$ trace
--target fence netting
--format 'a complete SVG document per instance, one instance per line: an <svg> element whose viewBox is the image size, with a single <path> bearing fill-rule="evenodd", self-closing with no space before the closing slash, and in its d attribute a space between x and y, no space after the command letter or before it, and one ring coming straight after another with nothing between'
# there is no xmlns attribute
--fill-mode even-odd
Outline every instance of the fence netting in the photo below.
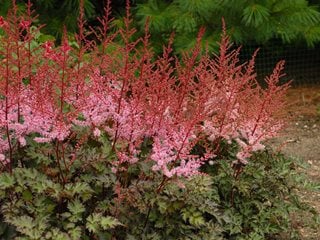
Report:
<svg viewBox="0 0 320 240"><path fill-rule="evenodd" d="M242 61L246 61L250 59L254 51L258 48L260 49L256 58L256 68L258 79L262 81L265 76L270 74L278 61L285 60L285 68L284 72L286 75L282 78L282 82L284 82L292 80L292 86L320 85L320 44L318 44L312 48L305 46L301 46L285 45L280 43L274 42L276 43L265 46L252 45L242 47L241 53L240 57Z"/></svg>

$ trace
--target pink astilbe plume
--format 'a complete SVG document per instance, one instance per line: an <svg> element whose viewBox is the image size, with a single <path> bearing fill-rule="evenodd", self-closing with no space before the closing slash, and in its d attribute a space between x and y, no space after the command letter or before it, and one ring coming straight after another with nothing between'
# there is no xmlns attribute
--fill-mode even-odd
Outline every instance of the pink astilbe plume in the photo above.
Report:
<svg viewBox="0 0 320 240"><path fill-rule="evenodd" d="M65 139L70 132L73 114L73 109L70 111L65 111L70 98L72 98L74 94L70 85L70 76L72 71L68 65L69 63L69 52L71 49L65 39L62 45L60 48L52 48L52 44L44 43L43 60L42 65L38 67L38 71L33 77L34 81L32 86L32 90L29 103L33 111L32 112L31 119L26 118L26 120L33 121L33 117L39 121L34 124L34 132L40 133L41 136L35 140L43 142L46 140L50 141L57 139L61 141Z"/></svg>
<svg viewBox="0 0 320 240"><path fill-rule="evenodd" d="M264 149L262 142L275 136L282 128L284 124L276 115L285 107L285 102L284 100L286 91L289 87L289 83L285 84L279 86L279 80L282 75L281 71L284 69L284 61L280 61L276 66L272 74L264 80L268 86L264 89L258 86L256 86L254 94L250 94L250 99L245 100L244 107L241 114L247 120L243 122L239 128L240 136L241 137L236 139L243 149L238 155L239 160L245 162L250 157L252 152ZM245 139L246 141L241 140L240 138Z"/></svg>
<svg viewBox="0 0 320 240"><path fill-rule="evenodd" d="M7 157L4 158L6 163L9 163L9 171L11 171L11 167L13 151L16 146L22 146L26 145L25 137L28 132L27 128L23 123L23 117L22 113L26 105L26 90L24 86L24 80L31 80L30 78L32 69L30 64L36 60L30 60L31 50L30 43L33 39L31 32L32 11L28 8L26 19L17 15L17 8L13 0L14 6L10 12L9 10L7 19L0 17L0 27L4 34L0 38L0 42L1 46L0 51L1 58L0 71L0 93L1 97L0 104L1 144L0 148L3 154L6 152Z"/></svg>
<svg viewBox="0 0 320 240"><path fill-rule="evenodd" d="M284 106L283 98L289 84L279 86L283 62L279 63L270 77L266 78L266 88L259 87L254 70L254 60L256 52L248 63L239 63L239 49L233 50L225 30L222 35L219 54L211 57L209 53L201 54L201 42L205 29L200 29L195 47L191 52L183 53L181 60L173 56L172 46L173 34L167 47L163 47L163 55L155 57L149 44L148 23L145 28L145 36L135 40L135 31L131 26L129 4L127 8L127 16L124 20L124 28L110 33L110 2L105 9L105 16L99 20L101 27L96 30L91 28L88 34L84 29L86 25L81 10L78 23L80 29L76 37L78 47L71 47L68 40L66 29L60 47L51 42L42 43L35 49L31 49L32 36L31 25L33 20L29 2L28 9L29 13L26 18L18 17L13 13L10 21L0 17L0 25L7 37L0 37L2 61L0 67L1 74L0 78L0 129L2 137L0 141L0 162L4 165L11 162L14 149L27 146L26 137L32 134L36 136L33 140L39 143L50 142L56 144L57 151L64 148L64 144L74 135L73 126L91 128L91 136L98 139L103 134L108 137L112 145L112 151L117 158L112 163L116 172L125 166L142 160L140 156L142 144L148 138L151 143L148 156L144 157L144 161L154 162L152 170L162 172L165 177L182 176L186 177L197 173L201 165L207 160L218 156L221 141L238 144L237 163L246 164L253 152L264 149L263 141L275 136L282 126L282 122L277 118L277 114ZM201 143L205 151L200 155L192 150ZM95 35L97 42L88 39ZM72 157L77 158L77 152Z"/></svg>
<svg viewBox="0 0 320 240"><path fill-rule="evenodd" d="M215 59L211 60L210 66L211 80L210 88L211 94L206 104L206 108L208 112L208 117L204 123L204 130L208 135L209 140L214 141L220 138L224 139L231 143L233 139L239 144L240 150L237 155L239 161L245 164L253 152L264 149L263 141L275 136L283 126L281 122L275 115L285 107L284 97L289 86L289 83L279 86L279 80L282 75L280 70L283 70L283 61L278 63L272 75L266 78L267 87L262 89L256 79L256 75L254 71L254 60L257 50L254 54L251 60L248 64L239 64L239 54L240 48L230 51L231 45L228 37L224 30L220 45L220 53Z"/></svg>

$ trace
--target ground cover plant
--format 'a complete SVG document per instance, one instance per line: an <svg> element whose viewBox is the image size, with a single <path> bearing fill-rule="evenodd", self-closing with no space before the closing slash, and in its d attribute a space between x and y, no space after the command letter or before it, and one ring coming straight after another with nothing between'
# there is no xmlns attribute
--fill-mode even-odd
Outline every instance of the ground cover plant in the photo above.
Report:
<svg viewBox="0 0 320 240"><path fill-rule="evenodd" d="M196 43L192 51L184 53L181 60L172 54L173 35L169 44L163 48L163 56L155 56L149 43L148 23L143 38L134 41L128 2L124 28L116 31L110 27L110 4L106 6L104 17L100 18L101 28L86 30L82 10L78 21L79 32L71 42L66 29L60 46L51 41L44 41L39 27L32 25L36 18L29 0L26 15L19 14L15 5L7 18L0 18L1 35L0 40L0 128L0 155L1 173L0 177L1 233L5 239L260 239L271 238L290 228L289 210L294 207L298 208L291 191L290 176L286 159L257 153L264 149L263 141L273 137L284 124L276 115L286 106L283 97L289 85L278 85L284 63L279 62L270 76L265 78L265 87L261 87L256 80L254 69L254 54L252 60L244 64L239 62L238 56L240 49L233 49L225 32L221 37L219 55L212 56L201 48L201 40L205 30L200 29ZM86 34L95 35L96 42L89 39ZM287 166L284 171L278 164Z"/></svg>

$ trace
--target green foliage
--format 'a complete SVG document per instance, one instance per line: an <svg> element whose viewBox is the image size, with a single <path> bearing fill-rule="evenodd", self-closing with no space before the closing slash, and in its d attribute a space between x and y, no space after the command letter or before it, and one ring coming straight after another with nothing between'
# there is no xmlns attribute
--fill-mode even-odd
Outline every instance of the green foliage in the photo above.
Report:
<svg viewBox="0 0 320 240"><path fill-rule="evenodd" d="M320 13L318 8L314 6L310 6L306 0L295 0L291 1L281 0L277 1L271 0L260 1L230 0L223 1L219 0L174 0L170 1L156 0L146 0L136 6L135 13L138 24L142 30L147 18L148 18L152 34L157 34L153 41L158 41L165 42L172 31L176 32L177 43L175 48L179 51L191 47L190 43L195 37L199 28L205 25L207 32L202 41L209 43L210 50L215 50L216 47L215 42L220 31L221 27L221 18L224 18L230 34L235 42L240 43L265 43L271 39L278 38L286 43L303 40L310 46L320 41Z"/></svg>
<svg viewBox="0 0 320 240"><path fill-rule="evenodd" d="M294 160L285 157L279 154L275 155L266 151L254 155L247 166L233 166L228 163L231 160L224 160L211 166L209 165L205 166L205 170L213 177L214 185L219 193L220 199L220 205L230 219L225 226L225 230L227 233L227 239L278 239L282 233L291 239L299 239L298 232L293 228L294 222L292 221L294 212L296 219L303 211L307 211L312 215L316 216L317 214L314 210L300 201L297 192L302 185L306 185L307 180L297 173L298 169L303 166Z"/></svg>
<svg viewBox="0 0 320 240"><path fill-rule="evenodd" d="M90 155L85 150L88 145L83 146L82 150L79 154L79 159L86 157L89 161L86 166L82 160L76 161L69 169L65 164L61 173L61 166L55 164L57 160L52 150L53 146L49 144L44 144L35 148L36 142L31 147L25 150L25 167L15 167L11 174L3 172L0 176L0 191L1 215L6 223L1 225L3 229L1 237L9 236L13 239L91 239L95 236L101 236L99 239L105 239L102 236L107 236L112 228L121 224L120 222L109 214L108 208L104 209L99 206L106 196L111 199L112 195L108 196L111 191L114 184L115 176L111 173L110 166L104 166L96 162L90 162ZM12 228L16 231L4 231ZM70 145L68 151L74 150ZM101 154L104 152L105 146L101 150Z"/></svg>
<svg viewBox="0 0 320 240"><path fill-rule="evenodd" d="M211 51L217 50L217 42L221 31L221 19L224 18L229 34L236 43L244 44L251 43L265 43L273 39L280 39L285 43L302 41L312 46L320 41L320 3L306 0L267 0L261 1L229 0L148 0L131 1L134 24L140 31L142 35L148 18L152 42L155 52L161 52L162 48L167 42L172 32L176 32L175 50L179 52L193 47L195 43L195 38L200 27L204 26L207 30L202 43L208 46ZM63 1L51 0L32 1L33 7L39 15L39 24L47 25L42 29L43 33L53 35L57 40L61 39L64 25L69 32L77 32L77 20L79 15L80 1L76 0ZM85 19L94 27L100 24L95 19L103 14L104 1L83 0ZM121 1L111 1L115 18L112 24L115 28L123 25L122 17L125 13L125 0ZM11 0L5 0L0 3L0 15L5 15L11 5ZM23 2L18 4L20 11L24 11L25 7Z"/></svg>
<svg viewBox="0 0 320 240"><path fill-rule="evenodd" d="M310 212L314 214L313 210L299 200L296 191L298 186L311 186L295 171L299 166L294 160L266 152L257 153L246 166L233 165L234 154L237 145L222 143L218 157L202 166L205 173L188 178L167 178L150 170L152 163L145 161L143 156L148 150L148 141L142 144L141 161L132 165L123 165L123 169L114 174L111 170L114 157L111 142L105 134L96 139L87 135L88 129L77 128L78 138L87 139L76 152L76 159L71 160L75 153L74 143L78 140L73 138L64 146L65 158L58 160L54 150L58 143L44 144L31 143L31 146L21 150L23 167L16 166L11 173L3 172L0 176L0 196L1 210L0 238L5 239L115 239L197 239L201 240L232 239L274 239L285 233L292 239L298 239L297 233L293 227L292 212L296 216L303 212ZM201 152L199 147L196 151Z"/></svg>
<svg viewBox="0 0 320 240"><path fill-rule="evenodd" d="M32 9L36 11L39 15L38 21L40 25L44 24L45 26L42 30L44 34L49 34L53 36L59 40L62 36L64 26L70 32L75 32L77 29L77 23L80 10L80 1L78 0L59 1L55 0L39 0L35 1L31 1L32 5ZM87 20L92 20L98 16L98 12L96 8L100 6L96 5L96 1L88 0L83 0L83 7L85 16ZM12 6L12 0L4 0L0 2L0 15L4 16ZM23 1L17 1L18 10L21 12L27 11L25 5L27 2L27 0Z"/></svg>
<svg viewBox="0 0 320 240"><path fill-rule="evenodd" d="M270 13L269 9L264 6L257 4L253 4L255 5L250 5L246 7L243 11L243 21L247 27L248 26L259 27L263 22L268 21L269 21Z"/></svg>

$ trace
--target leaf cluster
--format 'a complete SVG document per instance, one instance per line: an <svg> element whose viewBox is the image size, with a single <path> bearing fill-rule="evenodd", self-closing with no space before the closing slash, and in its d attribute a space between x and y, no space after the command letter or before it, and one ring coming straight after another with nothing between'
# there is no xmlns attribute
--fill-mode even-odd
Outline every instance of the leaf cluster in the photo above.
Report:
<svg viewBox="0 0 320 240"><path fill-rule="evenodd" d="M7 239L59 239L63 240L72 239L90 239L100 236L100 239L105 239L114 227L121 225L119 221L114 217L110 216L111 212L113 195L112 190L115 181L115 177L112 173L108 164L104 165L92 158L102 156L105 148L100 148L100 153L96 152L94 146L92 146L92 151L87 150L88 144L85 144L79 153L79 160L74 163L67 173L67 169L63 167L64 179L66 181L61 181L58 175L60 169L55 163L54 151L52 151L53 145L48 144L44 144L40 147L35 143L23 152L25 164L23 167L16 167L11 174L5 172L0 175L1 182L0 187L1 217L6 224L2 223L3 229L1 237ZM70 155L74 149L70 146L66 151Z"/></svg>
<svg viewBox="0 0 320 240"><path fill-rule="evenodd" d="M317 214L314 210L303 203L297 195L301 180L297 171L301 164L280 154L276 154L265 151L254 154L249 164L244 167L235 166L230 165L228 160L222 161L212 166L208 165L206 169L214 179L215 186L218 190L222 207L230 218L225 227L227 234L227 239L283 239L285 236L290 239L299 239L298 231L294 227L296 224L295 220L303 211L307 211L311 215L316 216Z"/></svg>
<svg viewBox="0 0 320 240"><path fill-rule="evenodd" d="M256 153L246 166L241 166L241 174L233 163L236 145L225 144L218 158L202 167L203 173L187 178L175 178L169 179L158 173L151 171L150 161L143 161L129 165L123 165L123 171L111 172L113 158L111 144L106 135L97 138L90 138L80 147L78 157L68 172L64 169L66 181L61 183L57 174L59 168L54 164L56 160L50 144L39 145L35 143L25 150L24 166L14 168L12 174L4 173L0 175L1 228L0 236L5 239L126 239L130 240L137 239L203 239L279 239L285 235L291 239L300 239L294 226L292 212L296 218L300 213L307 212L316 215L314 211L299 199L296 193L297 188L304 182L297 173L298 163L281 155L276 155L267 151ZM66 151L66 157L73 152L72 141ZM149 150L145 143L143 153Z"/></svg>

